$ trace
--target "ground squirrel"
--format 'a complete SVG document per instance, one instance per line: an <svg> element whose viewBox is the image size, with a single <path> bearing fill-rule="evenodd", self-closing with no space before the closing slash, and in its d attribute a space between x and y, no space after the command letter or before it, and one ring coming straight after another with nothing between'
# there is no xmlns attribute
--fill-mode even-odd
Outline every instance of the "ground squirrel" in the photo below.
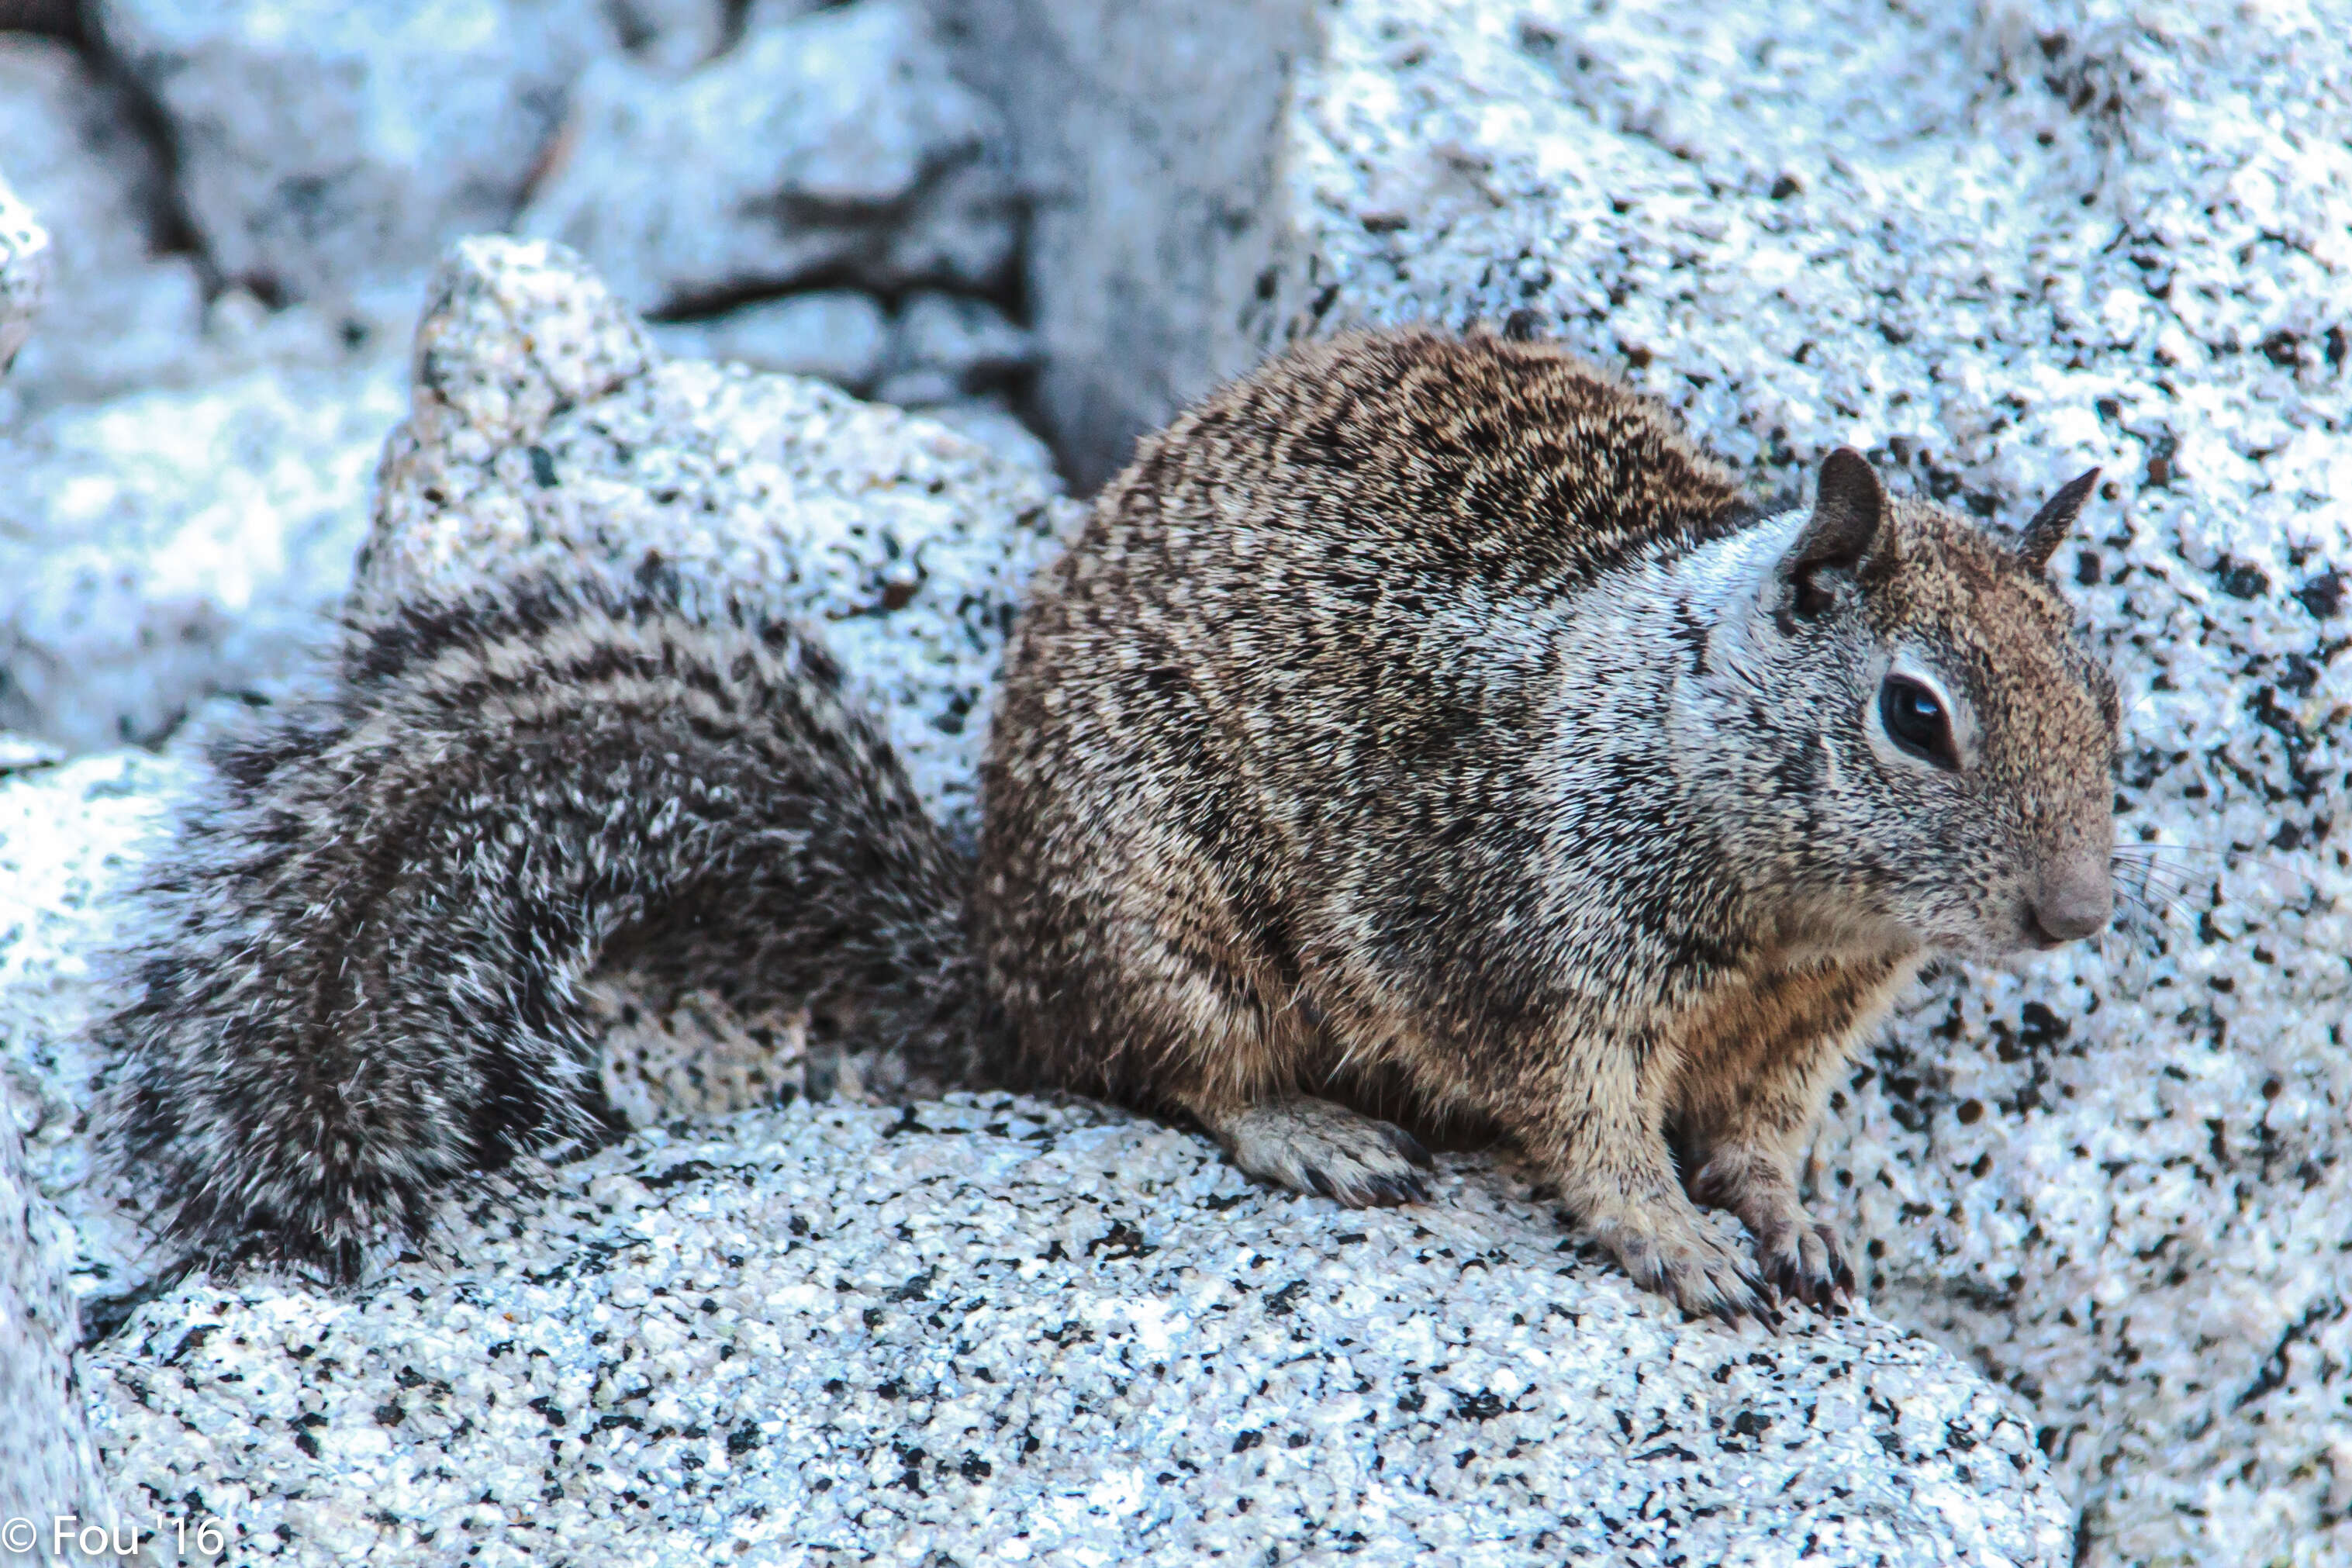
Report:
<svg viewBox="0 0 2352 1568"><path fill-rule="evenodd" d="M2085 474L2008 538L1928 502L1888 498L1860 455L1832 453L1811 506L1756 506L1649 401L1555 347L1411 330L1300 346L1152 436L1029 596L1009 658L984 768L978 867L948 843L809 634L729 607L700 610L655 566L624 585L538 581L351 626L332 687L219 750L216 784L150 879L151 929L129 997L102 1031L114 1048L107 1121L120 1163L192 1260L310 1262L348 1279L378 1244L417 1238L449 1195L495 1184L514 1154L592 1144L609 1129L577 982L615 954L758 1005L805 1001L902 1067L908 1091L959 1083L1052 1084L1197 1121L1252 1174L1358 1205L1423 1199L1424 1152L1398 1125L1465 1119L1499 1130L1636 1279L1698 1313L1771 1315L1775 1295L1829 1307L1853 1282L1835 1239L1801 1205L1795 1161L1848 1054L1925 958L2055 946L2108 921L2116 697L2043 569L2091 489ZM1754 1237L1754 1261L1726 1247L1693 1202L1733 1211Z"/></svg>

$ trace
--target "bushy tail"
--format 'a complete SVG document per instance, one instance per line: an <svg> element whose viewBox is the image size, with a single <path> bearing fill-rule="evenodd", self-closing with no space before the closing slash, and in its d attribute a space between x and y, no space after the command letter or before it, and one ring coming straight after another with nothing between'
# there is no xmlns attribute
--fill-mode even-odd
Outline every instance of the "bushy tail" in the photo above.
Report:
<svg viewBox="0 0 2352 1568"><path fill-rule="evenodd" d="M425 604L348 632L334 688L215 748L217 781L152 872L128 1004L103 1026L113 1058L106 1112L113 1155L190 1262L299 1262L348 1280L379 1246L421 1241L444 1201L495 1185L513 1157L592 1146L612 1130L580 982L615 942L640 969L714 987L751 1011L799 1003L855 1018L856 1033L903 1061L914 1086L972 1081L982 1066L984 994L964 924L971 868L927 815L878 727L843 695L838 667L803 631L731 606L698 616L649 573L635 587L536 584L495 601Z"/></svg>

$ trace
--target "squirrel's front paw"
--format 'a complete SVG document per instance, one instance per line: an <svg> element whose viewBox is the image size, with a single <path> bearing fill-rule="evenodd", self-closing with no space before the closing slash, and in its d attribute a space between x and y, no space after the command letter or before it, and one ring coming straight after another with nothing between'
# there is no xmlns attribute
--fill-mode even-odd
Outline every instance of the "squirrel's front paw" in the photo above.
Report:
<svg viewBox="0 0 2352 1568"><path fill-rule="evenodd" d="M1627 1204L1589 1224L1591 1235L1613 1253L1635 1282L1674 1300L1692 1316L1711 1315L1732 1326L1746 1317L1776 1328L1781 1320L1751 1261L1717 1236L1694 1210L1679 1214L1663 1201L1645 1205Z"/></svg>
<svg viewBox="0 0 2352 1568"><path fill-rule="evenodd" d="M1747 1158L1727 1151L1713 1157L1691 1183L1692 1194L1701 1203L1738 1214L1756 1238L1756 1259L1762 1277L1783 1300L1801 1300L1824 1313L1836 1315L1853 1296L1857 1279L1832 1229L1813 1220L1799 1198L1793 1181L1780 1165L1768 1159Z"/></svg>
<svg viewBox="0 0 2352 1568"><path fill-rule="evenodd" d="M1325 1194L1349 1207L1383 1206L1430 1201L1421 1173L1432 1165L1430 1154L1404 1130L1323 1100L1300 1097L1262 1102L1201 1118L1224 1143L1236 1165L1248 1174L1301 1191Z"/></svg>
<svg viewBox="0 0 2352 1568"><path fill-rule="evenodd" d="M1799 1300L1829 1315L1840 1315L1855 1292L1856 1277L1834 1232L1828 1226L1813 1221L1800 1209L1792 1220L1769 1225L1759 1230L1756 1255L1763 1277L1784 1299Z"/></svg>

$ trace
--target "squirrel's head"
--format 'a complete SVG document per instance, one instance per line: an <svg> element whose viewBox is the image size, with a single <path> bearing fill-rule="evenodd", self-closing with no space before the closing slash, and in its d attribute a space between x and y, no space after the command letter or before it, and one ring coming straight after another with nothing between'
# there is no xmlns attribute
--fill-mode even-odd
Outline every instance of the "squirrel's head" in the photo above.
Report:
<svg viewBox="0 0 2352 1568"><path fill-rule="evenodd" d="M1724 605L1676 706L1709 797L1750 887L1796 890L1782 918L1796 931L1847 941L1887 940L1979 958L2055 945L2100 931L2112 915L2112 773L2119 711L2112 677L2078 640L2074 615L2045 571L2096 479L2095 470L2063 488L2019 535L1995 535L1937 504L1887 497L1865 458L1843 448L1823 462L1814 507L1758 524L1738 592Z"/></svg>

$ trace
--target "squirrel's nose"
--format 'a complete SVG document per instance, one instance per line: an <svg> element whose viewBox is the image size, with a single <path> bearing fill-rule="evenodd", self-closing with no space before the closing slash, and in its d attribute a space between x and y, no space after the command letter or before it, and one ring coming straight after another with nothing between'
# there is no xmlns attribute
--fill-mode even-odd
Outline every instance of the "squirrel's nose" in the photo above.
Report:
<svg viewBox="0 0 2352 1568"><path fill-rule="evenodd" d="M2111 919L2114 902L2112 882L2103 864L2095 875L2077 874L2045 884L2029 908L2029 921L2037 938L2051 946L2088 936L2105 928Z"/></svg>

